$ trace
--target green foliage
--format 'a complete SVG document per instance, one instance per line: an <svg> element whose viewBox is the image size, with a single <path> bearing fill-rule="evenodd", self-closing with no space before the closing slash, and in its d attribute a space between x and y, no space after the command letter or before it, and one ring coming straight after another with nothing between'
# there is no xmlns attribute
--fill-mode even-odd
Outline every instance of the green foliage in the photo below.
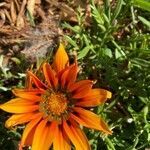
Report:
<svg viewBox="0 0 150 150"><path fill-rule="evenodd" d="M91 5L92 19L89 27L84 25L85 19L84 12L78 9L78 16L79 20L78 25L73 26L67 23L63 23L63 28L70 30L73 33L71 37L66 36L64 37L69 43L68 49L72 49L72 51L77 51L79 63L82 69L82 75L86 76L90 76L90 78L97 81L96 87L102 87L111 90L113 94L113 99L103 106L99 106L95 111L103 116L113 130L113 134L110 136L105 136L94 131L87 132L88 137L90 140L93 150L125 150L123 149L132 150L142 150L146 148L150 148L150 75L150 48L149 21L150 19L148 11L149 11L149 1L129 1L118 0L113 7L109 0L105 0L104 6L98 6L94 4L94 1L91 1Z"/></svg>
<svg viewBox="0 0 150 150"><path fill-rule="evenodd" d="M150 1L148 0L133 0L133 5L134 5L145 10L150 11Z"/></svg>

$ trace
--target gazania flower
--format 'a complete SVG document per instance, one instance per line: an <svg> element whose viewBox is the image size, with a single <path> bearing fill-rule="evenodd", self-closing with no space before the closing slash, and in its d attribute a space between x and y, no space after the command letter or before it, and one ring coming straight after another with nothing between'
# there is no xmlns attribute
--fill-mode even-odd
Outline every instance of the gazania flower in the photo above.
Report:
<svg viewBox="0 0 150 150"><path fill-rule="evenodd" d="M29 78L28 83L28 88L21 89L17 89L13 90L13 94L17 97L5 103L0 105L0 108L3 110L13 114L6 122L6 127L10 127L15 126L21 124L26 124L22 137L20 144L20 150L25 146L31 146L33 150L47 150L53 145L53 150L70 150L72 143L77 150L90 150L90 146L87 138L82 130L79 126L84 126L88 128L99 130L107 134L111 134L111 132L106 124L100 117L89 110L88 108L97 106L105 102L107 98L111 98L111 93L106 90L97 88L92 90L93 81L89 80L76 81L78 69L77 62L69 65L69 61L67 53L66 53L62 44L60 44L55 56L53 64L45 63L42 66L38 77L29 70L27 74Z"/></svg>

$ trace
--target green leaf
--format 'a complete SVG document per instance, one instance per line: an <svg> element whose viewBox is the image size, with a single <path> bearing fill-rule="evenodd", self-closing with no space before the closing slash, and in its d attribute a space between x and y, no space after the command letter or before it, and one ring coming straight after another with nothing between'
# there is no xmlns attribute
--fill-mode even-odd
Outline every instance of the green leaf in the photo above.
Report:
<svg viewBox="0 0 150 150"><path fill-rule="evenodd" d="M145 60L140 58L136 58L134 59L133 60L132 58L131 63L136 65L141 68L142 67L144 67L149 68L150 66L150 61Z"/></svg>
<svg viewBox="0 0 150 150"><path fill-rule="evenodd" d="M126 57L126 54L125 53L119 45L113 40L112 42L116 48L115 51L115 55L116 59Z"/></svg>
<svg viewBox="0 0 150 150"><path fill-rule="evenodd" d="M21 63L19 59L15 57L12 57L11 60L17 64L20 64Z"/></svg>
<svg viewBox="0 0 150 150"><path fill-rule="evenodd" d="M147 118L149 111L149 107L147 106L146 105L143 109L143 116L146 123L147 123Z"/></svg>
<svg viewBox="0 0 150 150"><path fill-rule="evenodd" d="M109 18L106 16L107 15L103 13L103 17L105 21L109 24L110 22Z"/></svg>
<svg viewBox="0 0 150 150"><path fill-rule="evenodd" d="M107 137L106 136L105 141L107 144L107 146L108 150L116 150L111 140Z"/></svg>
<svg viewBox="0 0 150 150"><path fill-rule="evenodd" d="M138 19L149 28L150 28L150 21L149 21L143 17L142 16L138 16Z"/></svg>
<svg viewBox="0 0 150 150"><path fill-rule="evenodd" d="M91 48L91 46L87 46L81 50L78 56L78 59L84 58L87 54Z"/></svg>
<svg viewBox="0 0 150 150"><path fill-rule="evenodd" d="M150 11L150 1L142 0L133 0L133 5L137 7L141 8L145 10Z"/></svg>
<svg viewBox="0 0 150 150"><path fill-rule="evenodd" d="M106 0L104 1L105 15L107 15L110 20L111 16L110 18L111 14L111 9L110 0Z"/></svg>
<svg viewBox="0 0 150 150"><path fill-rule="evenodd" d="M121 50L116 48L115 51L115 58L117 59L125 56L125 53Z"/></svg>
<svg viewBox="0 0 150 150"><path fill-rule="evenodd" d="M109 57L112 58L113 54L112 56L112 52L111 49L107 48L103 48L105 49L102 49L102 52L104 55Z"/></svg>
<svg viewBox="0 0 150 150"><path fill-rule="evenodd" d="M88 39L87 35L83 34L83 38L85 42L86 46L89 46L91 41Z"/></svg>
<svg viewBox="0 0 150 150"><path fill-rule="evenodd" d="M92 14L93 16L98 23L102 25L104 24L104 21L100 11L98 10L94 4L92 6L91 4Z"/></svg>
<svg viewBox="0 0 150 150"><path fill-rule="evenodd" d="M79 26L73 26L73 27L69 24L68 23L64 23L62 26L65 28L67 28L71 30L76 33L80 33L81 30Z"/></svg>
<svg viewBox="0 0 150 150"><path fill-rule="evenodd" d="M117 3L117 5L113 13L112 20L111 22L114 22L115 18L116 19L120 12L123 4L124 4L124 1L123 0L119 0L115 3Z"/></svg>
<svg viewBox="0 0 150 150"><path fill-rule="evenodd" d="M92 15L97 23L98 26L101 28L102 31L106 31L106 29L104 25L105 20L104 20L104 16L102 10L99 9L98 8L96 8L96 6L95 6L94 2L92 1L91 9L92 9ZM105 19L106 19L106 18Z"/></svg>
<svg viewBox="0 0 150 150"><path fill-rule="evenodd" d="M78 45L76 43L73 39L66 35L64 36L65 38L70 44L78 49L79 49Z"/></svg>

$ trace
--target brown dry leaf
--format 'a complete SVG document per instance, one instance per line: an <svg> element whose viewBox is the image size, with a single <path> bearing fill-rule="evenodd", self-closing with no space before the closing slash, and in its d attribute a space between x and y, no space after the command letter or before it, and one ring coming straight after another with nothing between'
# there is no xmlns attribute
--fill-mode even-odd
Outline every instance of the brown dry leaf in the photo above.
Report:
<svg viewBox="0 0 150 150"><path fill-rule="evenodd" d="M64 3L63 2L60 6L61 11L61 15L62 19L67 21L67 20L75 22L77 22L76 11L75 13L74 9Z"/></svg>
<svg viewBox="0 0 150 150"><path fill-rule="evenodd" d="M36 10L40 17L44 20L46 20L45 12L44 12L39 6Z"/></svg>
<svg viewBox="0 0 150 150"><path fill-rule="evenodd" d="M18 13L20 9L21 9L19 4L17 0L13 0L15 1L16 8L16 10Z"/></svg>
<svg viewBox="0 0 150 150"><path fill-rule="evenodd" d="M6 2L1 2L0 5L1 8L3 6L6 5Z"/></svg>
<svg viewBox="0 0 150 150"><path fill-rule="evenodd" d="M24 19L25 5L26 7L27 1L25 0L23 0L20 11L18 15L16 24L19 30L20 29L23 27L24 27L25 24Z"/></svg>
<svg viewBox="0 0 150 150"><path fill-rule="evenodd" d="M60 9L60 14L61 20L63 20L77 22L76 12L75 12L73 8L70 7L70 6L63 2L59 2L56 0L46 0L49 4L57 8L58 9Z"/></svg>
<svg viewBox="0 0 150 150"><path fill-rule="evenodd" d="M5 8L4 10L5 14L10 23L12 23L12 20L9 13Z"/></svg>
<svg viewBox="0 0 150 150"><path fill-rule="evenodd" d="M15 6L13 1L12 0L11 4L10 8L11 6L10 11L13 24L15 24L17 17Z"/></svg>
<svg viewBox="0 0 150 150"><path fill-rule="evenodd" d="M4 24L6 20L5 14L3 10L1 10L0 13L0 26L1 28Z"/></svg>
<svg viewBox="0 0 150 150"><path fill-rule="evenodd" d="M80 5L81 8L85 8L87 3L90 1L88 0L73 0L71 3L72 6L75 7L79 7Z"/></svg>

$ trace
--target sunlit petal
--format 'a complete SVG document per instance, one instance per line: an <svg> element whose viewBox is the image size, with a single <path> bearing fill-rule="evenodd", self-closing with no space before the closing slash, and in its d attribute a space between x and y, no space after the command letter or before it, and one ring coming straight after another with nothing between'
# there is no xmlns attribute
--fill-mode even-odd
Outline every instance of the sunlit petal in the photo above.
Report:
<svg viewBox="0 0 150 150"><path fill-rule="evenodd" d="M69 141L63 132L62 128L59 126L58 125L55 133L55 137L53 143L54 150L71 150L70 142Z"/></svg>
<svg viewBox="0 0 150 150"><path fill-rule="evenodd" d="M28 136L31 132L33 128L37 125L40 120L41 120L42 116L43 115L39 114L38 115L35 119L28 123L23 133L21 141L21 146L25 146L26 138L27 140L29 136ZM34 136L34 135L33 134L33 136ZM31 142L31 144L32 144L32 143Z"/></svg>
<svg viewBox="0 0 150 150"><path fill-rule="evenodd" d="M43 143L43 138L41 137L45 136L46 132L44 132L44 131L46 127L47 120L42 120L37 126L37 128L36 128L33 140L32 145L32 150L42 150L40 149L39 148L42 141Z"/></svg>
<svg viewBox="0 0 150 150"><path fill-rule="evenodd" d="M82 80L80 81L79 81L71 85L68 90L70 91L68 92L73 92L77 90L78 89L79 89L84 86L86 85L90 85L94 83L90 80Z"/></svg>
<svg viewBox="0 0 150 150"><path fill-rule="evenodd" d="M38 117L39 115L39 113L27 113L23 114L17 114L13 115L5 122L5 126L8 128L16 125L25 123L30 121Z"/></svg>
<svg viewBox="0 0 150 150"><path fill-rule="evenodd" d="M74 121L68 123L64 121L63 123L63 127L66 133L70 139L71 141L74 145L77 150L81 150L85 149L86 150L90 150L90 147L87 139L84 133L77 124L73 122Z"/></svg>
<svg viewBox="0 0 150 150"><path fill-rule="evenodd" d="M69 63L69 59L67 54L65 50L63 45L61 44L60 44L58 49L55 55L55 56L53 64L56 71L59 72L63 70Z"/></svg>
<svg viewBox="0 0 150 150"><path fill-rule="evenodd" d="M108 134L111 134L112 133L109 129L105 122L97 115L90 111L86 110L82 108L76 107L72 108L74 109L75 113L73 113L72 112L71 117L75 120L80 124L89 128L91 128L95 129L100 130Z"/></svg>
<svg viewBox="0 0 150 150"><path fill-rule="evenodd" d="M45 135L46 135L44 141L43 139L44 143L42 143L40 149L43 150L49 150L50 146L51 146L54 139L55 134L56 136L55 130L56 132L57 123L55 122L50 123L52 124L48 123L46 126L47 129L48 127L48 129Z"/></svg>
<svg viewBox="0 0 150 150"><path fill-rule="evenodd" d="M39 106L30 101L28 101L24 99L18 98L14 98L16 99L13 99L1 105L0 104L0 109L1 109L10 113L26 113L33 112L39 108Z"/></svg>
<svg viewBox="0 0 150 150"><path fill-rule="evenodd" d="M36 101L34 102L39 101L40 101L41 97L40 97L43 92L44 91L36 90L31 90L31 91L27 89L15 89L11 91L15 94L13 95L15 95L21 98L31 101Z"/></svg>
<svg viewBox="0 0 150 150"><path fill-rule="evenodd" d="M111 98L111 92L107 91L108 90L98 89L91 89L83 98L76 102L77 107L78 106L87 107L93 107L99 105L103 103L109 98Z"/></svg>
<svg viewBox="0 0 150 150"><path fill-rule="evenodd" d="M91 80L82 80L84 81L80 81L73 84L72 85L68 90L71 92L72 92L72 97L76 99L77 97L77 99L80 98L84 97L89 91L90 90L91 90L93 83Z"/></svg>
<svg viewBox="0 0 150 150"><path fill-rule="evenodd" d="M28 134L24 142L24 146L31 146L33 141L34 136L36 128L36 126L34 126ZM23 148L23 144L22 146L20 142L20 149L18 150L22 149L20 150L25 150Z"/></svg>

